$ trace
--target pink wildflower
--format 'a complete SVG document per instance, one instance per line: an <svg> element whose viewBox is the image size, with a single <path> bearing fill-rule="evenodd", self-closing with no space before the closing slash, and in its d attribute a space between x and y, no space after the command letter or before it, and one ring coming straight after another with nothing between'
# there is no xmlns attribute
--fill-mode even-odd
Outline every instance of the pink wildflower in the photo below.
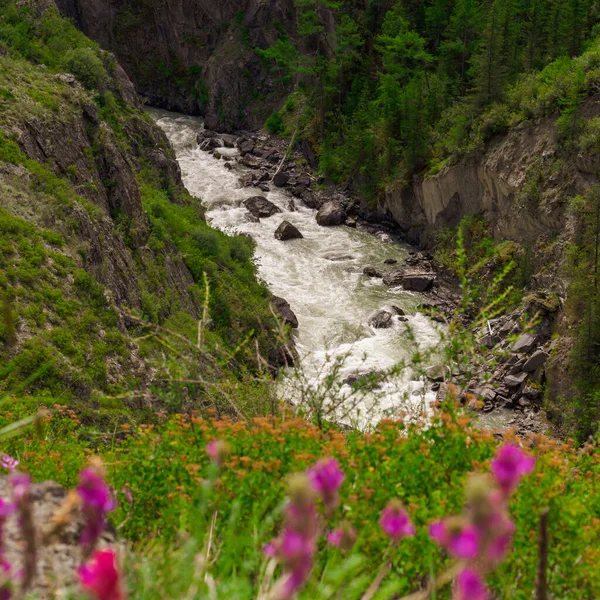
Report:
<svg viewBox="0 0 600 600"><path fill-rule="evenodd" d="M506 496L510 495L518 485L523 476L528 474L533 470L535 463L534 458L522 452L520 448L514 445L503 445L498 451L491 464L491 468L498 484L503 492Z"/></svg>
<svg viewBox="0 0 600 600"><path fill-rule="evenodd" d="M479 574L475 571L471 569L464 569L458 576L456 580L455 600L487 600L488 596L487 590L484 582Z"/></svg>
<svg viewBox="0 0 600 600"><path fill-rule="evenodd" d="M116 562L116 557L113 551L96 551L89 562L79 568L78 572L79 580L84 589L96 600L122 600L124 595L121 589L120 580L120 575L117 569Z"/></svg>
<svg viewBox="0 0 600 600"><path fill-rule="evenodd" d="M206 451L212 463L219 467L222 467L230 451L229 445L225 441L221 440L211 440L206 446Z"/></svg>
<svg viewBox="0 0 600 600"><path fill-rule="evenodd" d="M107 514L116 508L116 503L112 496L110 488L96 469L92 467L81 470L79 483L77 491L82 501L82 509L85 519L85 528L81 537L81 543L86 544L94 544L102 533L106 525L106 518Z"/></svg>
<svg viewBox="0 0 600 600"><path fill-rule="evenodd" d="M318 461L312 468L307 471L313 488L321 497L326 507L331 509L336 507L338 502L338 491L345 478L344 474L339 467L338 462L334 459L331 458Z"/></svg>
<svg viewBox="0 0 600 600"><path fill-rule="evenodd" d="M414 535L416 530L410 521L408 514L401 504L398 500L392 500L382 512L379 522L384 531L393 541L398 542L401 538Z"/></svg>
<svg viewBox="0 0 600 600"><path fill-rule="evenodd" d="M502 561L507 553L514 534L515 528L514 522L505 514L497 513L490 519L488 531L489 539L485 551L487 559L492 563L498 563Z"/></svg>
<svg viewBox="0 0 600 600"><path fill-rule="evenodd" d="M432 538L445 548L457 558L468 559L472 559L478 554L479 546L479 536L477 530L472 526L462 521L462 519L454 520L450 520L441 521L430 525L429 533Z"/></svg>
<svg viewBox="0 0 600 600"><path fill-rule="evenodd" d="M0 466L12 472L14 472L19 464L18 460L7 454L2 454L0 461Z"/></svg>
<svg viewBox="0 0 600 600"><path fill-rule="evenodd" d="M275 541L272 540L264 545L263 548L263 553L267 556L273 559L276 555L277 547Z"/></svg>
<svg viewBox="0 0 600 600"><path fill-rule="evenodd" d="M282 562L290 568L293 568L300 563L304 562L312 556L314 546L311 540L298 532L288 528L284 531L278 546L278 553L281 558Z"/></svg>
<svg viewBox="0 0 600 600"><path fill-rule="evenodd" d="M339 527L331 531L327 536L327 540L329 544L343 550L350 550L353 546L356 540L357 535L356 531L349 522L343 522Z"/></svg>

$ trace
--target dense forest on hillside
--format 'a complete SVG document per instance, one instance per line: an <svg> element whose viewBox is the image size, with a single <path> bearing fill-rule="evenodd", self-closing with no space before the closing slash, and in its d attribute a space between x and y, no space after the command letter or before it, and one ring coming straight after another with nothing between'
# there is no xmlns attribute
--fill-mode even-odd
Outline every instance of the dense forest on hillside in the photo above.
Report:
<svg viewBox="0 0 600 600"><path fill-rule="evenodd" d="M414 172L438 167L441 161L481 147L482 142L511 125L512 106L518 103L514 90L528 82L531 93L532 75L554 62L543 78L553 82L570 76L568 58L579 54L593 36L600 11L596 0L433 0L425 2L389 2L374 0L365 3L297 0L297 38L283 33L275 45L259 52L270 63L282 85L290 85L307 93L312 111L311 134L321 148L321 167L336 180L354 179L368 198L391 178L410 178ZM561 98L561 111L573 111L579 99L576 94L571 98ZM327 30L329 11L335 13L336 31ZM278 129L279 119L270 118L271 127Z"/></svg>

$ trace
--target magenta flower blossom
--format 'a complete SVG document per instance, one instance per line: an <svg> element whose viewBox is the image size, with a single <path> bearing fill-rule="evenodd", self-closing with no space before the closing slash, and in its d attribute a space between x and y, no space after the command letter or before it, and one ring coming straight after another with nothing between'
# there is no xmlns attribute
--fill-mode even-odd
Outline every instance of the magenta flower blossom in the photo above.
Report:
<svg viewBox="0 0 600 600"><path fill-rule="evenodd" d="M336 508L338 499L338 491L345 478L344 474L339 467L338 463L334 458L319 460L307 473L310 479L312 487L321 497L327 508Z"/></svg>
<svg viewBox="0 0 600 600"><path fill-rule="evenodd" d="M276 555L277 549L276 542L273 540L263 545L262 549L264 554L269 557L273 559Z"/></svg>
<svg viewBox="0 0 600 600"><path fill-rule="evenodd" d="M505 514L498 513L490 519L488 530L491 536L486 548L486 554L489 561L493 563L498 563L503 560L507 553L514 534L515 528L514 522Z"/></svg>
<svg viewBox="0 0 600 600"><path fill-rule="evenodd" d="M484 582L478 573L471 569L464 569L458 576L456 580L455 600L487 600L488 596L488 593Z"/></svg>
<svg viewBox="0 0 600 600"><path fill-rule="evenodd" d="M116 557L113 551L96 551L89 562L79 568L78 573L79 580L83 588L87 591L90 596L96 600L123 600L124 595L121 589L120 576L116 564Z"/></svg>
<svg viewBox="0 0 600 600"><path fill-rule="evenodd" d="M288 528L284 531L278 546L278 551L283 563L291 567L303 562L307 558L311 558L314 547L311 540L298 532Z"/></svg>
<svg viewBox="0 0 600 600"><path fill-rule="evenodd" d="M510 495L518 485L523 476L528 474L534 469L536 459L524 453L516 445L503 445L498 451L491 464L491 468L498 484L503 492L506 496Z"/></svg>
<svg viewBox="0 0 600 600"><path fill-rule="evenodd" d="M432 524L429 529L430 537L446 549L457 558L466 559L472 559L478 554L479 548L479 535L476 529L471 525L462 523L459 521L454 524L448 520L436 522Z"/></svg>
<svg viewBox="0 0 600 600"><path fill-rule="evenodd" d="M342 540L343 534L342 530L338 528L328 533L327 538L328 543L336 547L340 547L341 542Z"/></svg>
<svg viewBox="0 0 600 600"><path fill-rule="evenodd" d="M290 600L303 586L310 573L313 564L309 558L300 564L285 577L277 587L272 597L276 600Z"/></svg>
<svg viewBox="0 0 600 600"><path fill-rule="evenodd" d="M393 541L398 542L401 538L414 535L416 530L410 521L408 514L399 501L393 499L382 512L379 522L384 531Z"/></svg>
<svg viewBox="0 0 600 600"><path fill-rule="evenodd" d="M12 472L14 472L19 464L18 460L7 454L3 454L0 458L0 466Z"/></svg>
<svg viewBox="0 0 600 600"><path fill-rule="evenodd" d="M107 514L116 508L116 504L109 487L96 469L89 467L81 470L79 484L77 487L77 491L82 502L82 510L85 520L85 527L81 537L81 543L86 544L94 544L98 539L106 527L106 520Z"/></svg>
<svg viewBox="0 0 600 600"><path fill-rule="evenodd" d="M218 466L218 467L222 467L230 451L229 446L226 441L220 440L212 440L207 443L206 447L206 451L212 463Z"/></svg>

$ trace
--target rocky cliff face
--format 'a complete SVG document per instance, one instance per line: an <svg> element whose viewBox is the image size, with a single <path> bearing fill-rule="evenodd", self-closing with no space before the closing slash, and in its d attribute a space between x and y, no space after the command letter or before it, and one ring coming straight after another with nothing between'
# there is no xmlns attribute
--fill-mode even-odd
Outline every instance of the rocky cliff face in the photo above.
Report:
<svg viewBox="0 0 600 600"><path fill-rule="evenodd" d="M57 0L63 13L73 19L87 35L115 53L141 93L155 106L193 114L209 114L218 118L223 129L261 126L285 92L252 49L270 47L282 32L294 28L294 6L292 0L225 0L218 2L211 0L171 0L167 2L131 0Z"/></svg>
<svg viewBox="0 0 600 600"><path fill-rule="evenodd" d="M564 233L567 199L583 192L597 181L597 158L576 153L565 157L553 119L548 119L538 123L524 123L491 141L483 154L444 168L436 175L418 179L409 187L399 185L391 188L379 200L379 210L390 212L398 223L408 232L412 241L428 246L432 245L436 230L445 227L455 227L465 215L482 215L491 225L495 238L513 240L527 246L533 244L541 237L550 238ZM588 119L600 114L600 102L590 102L584 109Z"/></svg>

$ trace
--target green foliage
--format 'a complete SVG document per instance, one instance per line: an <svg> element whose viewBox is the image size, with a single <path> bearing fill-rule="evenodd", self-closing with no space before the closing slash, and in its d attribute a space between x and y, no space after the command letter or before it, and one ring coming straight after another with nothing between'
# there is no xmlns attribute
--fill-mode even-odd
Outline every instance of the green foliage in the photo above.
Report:
<svg viewBox="0 0 600 600"><path fill-rule="evenodd" d="M278 134L282 133L285 129L283 119L280 113L276 111L268 118L265 124L268 131L273 134Z"/></svg>
<svg viewBox="0 0 600 600"><path fill-rule="evenodd" d="M65 66L87 89L95 89L105 82L107 77L103 62L91 48L77 48L68 52L65 57Z"/></svg>

